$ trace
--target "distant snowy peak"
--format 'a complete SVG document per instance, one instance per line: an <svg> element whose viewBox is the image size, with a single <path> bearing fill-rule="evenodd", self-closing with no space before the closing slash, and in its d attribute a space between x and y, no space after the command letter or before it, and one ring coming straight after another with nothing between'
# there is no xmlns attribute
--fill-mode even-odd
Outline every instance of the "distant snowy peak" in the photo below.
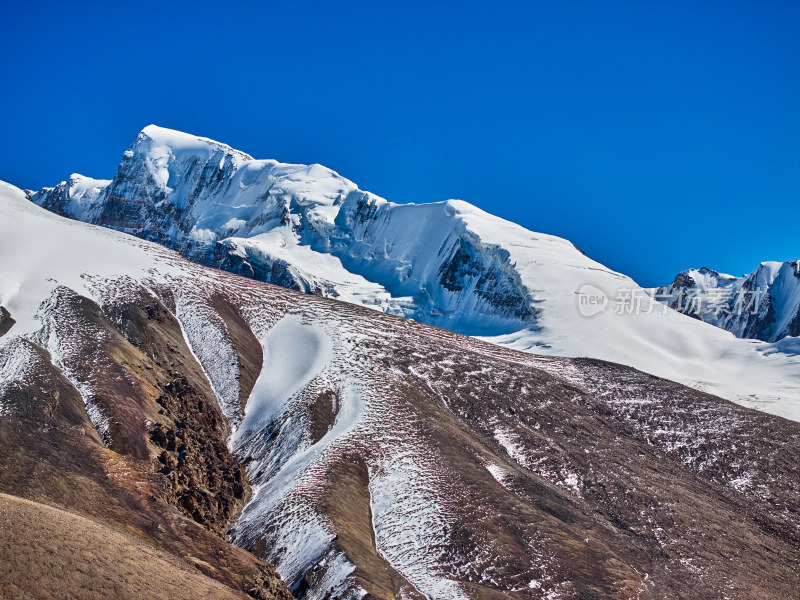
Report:
<svg viewBox="0 0 800 600"><path fill-rule="evenodd" d="M143 130L126 152L113 181L96 183L84 202L64 200L82 194L73 179L32 195L36 203L62 215L118 229L174 248L196 261L283 286L355 302L426 322L488 334L506 333L535 322L534 300L514 268L509 252L500 247L503 235L488 243L487 239L510 224L458 200L425 205L396 205L358 188L353 182L320 165L297 165L254 159L221 143L150 125ZM558 240L567 253L579 254L569 242ZM558 238L538 236L548 245Z"/></svg>
<svg viewBox="0 0 800 600"><path fill-rule="evenodd" d="M684 271L677 276L676 279L686 283L687 285L699 287L705 289L712 287L725 287L730 285L738 279L731 275L720 273L706 267L700 269L691 269Z"/></svg>
<svg viewBox="0 0 800 600"><path fill-rule="evenodd" d="M752 272L741 277L722 274L708 268L692 269L679 273L671 285L658 288L656 294L659 299L674 309L732 332L738 337L774 342L786 337L800 335L800 260L789 262L764 262Z"/></svg>
<svg viewBox="0 0 800 600"><path fill-rule="evenodd" d="M83 221L93 221L97 212L101 209L101 197L112 180L100 180L87 177L74 173L65 181L52 188L44 188L36 194L37 203L48 210Z"/></svg>

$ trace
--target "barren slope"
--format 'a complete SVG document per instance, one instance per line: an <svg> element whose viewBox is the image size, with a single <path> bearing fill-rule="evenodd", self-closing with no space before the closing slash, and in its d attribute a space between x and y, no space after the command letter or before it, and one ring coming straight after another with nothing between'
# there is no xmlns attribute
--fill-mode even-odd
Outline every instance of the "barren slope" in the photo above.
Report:
<svg viewBox="0 0 800 600"><path fill-rule="evenodd" d="M132 599L136 598L190 600L200 597L217 600L242 599L248 596L205 576L190 565L165 552L160 551L131 535L69 512L0 493L0 531L13 532L13 542L0 545L0 594L4 598L50 598L57 600L68 598L99 598Z"/></svg>
<svg viewBox="0 0 800 600"><path fill-rule="evenodd" d="M619 365L592 360L539 357L352 305L303 294L197 266L160 247L113 232L65 220L41 210L10 189L0 205L0 249L8 264L0 284L2 303L16 322L0 340L0 431L4 448L18 448L27 465L12 457L0 471L4 491L78 508L122 526L131 515L147 515L169 532L168 542L179 556L200 556L204 573L234 587L231 572L253 574L254 562L234 570L212 546L220 539L210 534L246 502L229 533L235 544L273 562L299 598L451 598L793 598L800 579L800 426ZM246 470L253 492L244 498L235 486L237 467L219 445L221 431L231 453ZM61 243L58 255L37 249L32 231L43 231ZM166 540L135 517L131 529L153 543ZM88 462L74 451L79 436L95 458ZM69 405L53 402L56 392L71 397ZM58 426L48 416L69 409ZM36 397L35 414L19 408Z"/></svg>

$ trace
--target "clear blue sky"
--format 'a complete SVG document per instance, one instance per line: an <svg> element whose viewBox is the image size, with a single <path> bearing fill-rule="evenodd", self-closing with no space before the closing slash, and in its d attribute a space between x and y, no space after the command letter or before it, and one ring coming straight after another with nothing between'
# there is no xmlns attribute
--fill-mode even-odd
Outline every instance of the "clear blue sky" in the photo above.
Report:
<svg viewBox="0 0 800 600"><path fill-rule="evenodd" d="M29 189L56 184L73 172L111 178L124 150L143 126L152 123L218 139L259 158L328 165L366 189L397 202L426 202L458 197L532 229L567 237L590 256L649 285L669 282L679 269L706 266L740 275L764 260L800 259L800 4L795 1L592 1L582 2L458 2L282 3L247 6L240 2L5 3L0 41L0 178Z"/></svg>

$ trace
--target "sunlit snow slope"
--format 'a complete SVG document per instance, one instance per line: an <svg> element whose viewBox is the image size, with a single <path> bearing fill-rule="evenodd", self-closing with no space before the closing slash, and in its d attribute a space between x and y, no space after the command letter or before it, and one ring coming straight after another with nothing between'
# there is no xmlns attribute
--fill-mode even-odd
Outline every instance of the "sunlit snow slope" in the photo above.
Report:
<svg viewBox="0 0 800 600"><path fill-rule="evenodd" d="M75 175L61 185L32 194L34 202L60 214L125 231L176 249L196 261L269 282L367 306L531 352L573 357L586 356L621 363L790 418L800 419L800 358L778 351L787 347L736 339L732 334L647 301L638 310L624 300L644 293L633 281L586 257L565 239L529 231L459 200L430 204L395 205L358 188L354 183L319 165L289 165L270 160L256 160L221 143L150 125L143 130L128 149L112 182L92 180ZM578 309L581 288L607 295L605 310L588 318Z"/></svg>

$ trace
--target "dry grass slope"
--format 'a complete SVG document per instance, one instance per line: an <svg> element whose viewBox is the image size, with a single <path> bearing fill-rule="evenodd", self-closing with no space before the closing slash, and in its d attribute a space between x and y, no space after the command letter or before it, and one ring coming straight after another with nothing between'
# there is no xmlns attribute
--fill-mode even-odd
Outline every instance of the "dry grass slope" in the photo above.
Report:
<svg viewBox="0 0 800 600"><path fill-rule="evenodd" d="M176 558L145 543L141 539L83 517L53 507L0 493L0 597L10 600L58 600L147 599L151 600L240 599L247 597L202 574Z"/></svg>

